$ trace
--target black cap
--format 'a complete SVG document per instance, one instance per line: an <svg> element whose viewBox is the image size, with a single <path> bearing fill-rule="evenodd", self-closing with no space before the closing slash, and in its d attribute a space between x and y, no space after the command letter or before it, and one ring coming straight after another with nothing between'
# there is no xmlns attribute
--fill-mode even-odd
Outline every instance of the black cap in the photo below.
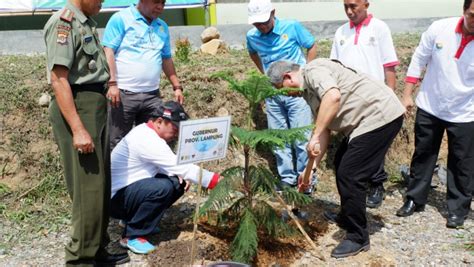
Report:
<svg viewBox="0 0 474 267"><path fill-rule="evenodd" d="M169 120L174 124L179 127L179 122L182 121L186 120L190 117L188 115L184 110L184 109L178 102L172 101L167 101L159 106L151 115L153 117L161 117Z"/></svg>

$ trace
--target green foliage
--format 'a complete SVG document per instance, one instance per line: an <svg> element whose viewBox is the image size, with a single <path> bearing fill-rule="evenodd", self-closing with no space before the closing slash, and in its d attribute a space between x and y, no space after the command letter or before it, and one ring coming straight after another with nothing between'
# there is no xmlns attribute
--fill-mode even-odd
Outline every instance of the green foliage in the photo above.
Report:
<svg viewBox="0 0 474 267"><path fill-rule="evenodd" d="M255 70L253 70L248 73L248 78L242 81L238 81L232 77L229 72L218 72L211 75L211 79L220 78L227 81L230 89L239 93L245 97L249 104L250 114L255 114L256 111L261 102L265 100L266 98L279 95L287 95L290 90L286 89L280 90L275 89L270 82L267 76L263 75Z"/></svg>
<svg viewBox="0 0 474 267"><path fill-rule="evenodd" d="M201 215L216 216L217 225L231 227L238 224L238 229L231 246L231 253L234 260L241 262L251 263L257 252L259 235L266 235L273 238L294 234L295 230L282 221L275 208L272 200L276 193L275 188L279 181L271 171L265 166L253 166L249 164L250 151L262 147L268 149L282 148L289 143L305 139L307 133L311 126L286 130L254 130L252 120L255 116L258 105L266 98L278 95L286 95L291 89L276 90L270 83L267 77L254 71L249 73L248 78L242 81L236 81L228 71L222 71L211 75L210 79L225 79L229 84L230 89L243 95L247 100L249 107L249 113L247 117L246 128L232 127L232 144L237 147L243 148L245 157L245 167L232 167L222 173L223 179L211 192L208 199L201 209ZM306 204L312 201L309 197L299 193L295 190L286 190L283 197L294 204Z"/></svg>
<svg viewBox="0 0 474 267"><path fill-rule="evenodd" d="M265 201L259 201L254 208L254 212L256 217L260 219L260 224L259 222L260 227L263 227L266 232L270 237L275 238L287 236L295 233L296 231L292 228L278 216L273 207L269 205L269 203Z"/></svg>
<svg viewBox="0 0 474 267"><path fill-rule="evenodd" d="M188 38L180 38L176 40L175 45L176 50L175 51L175 56L178 60L178 61L186 63L187 62L189 62L189 55L191 51L191 43L190 43Z"/></svg>
<svg viewBox="0 0 474 267"><path fill-rule="evenodd" d="M0 183L0 197L10 192L10 190L8 186L4 184Z"/></svg>
<svg viewBox="0 0 474 267"><path fill-rule="evenodd" d="M214 188L209 196L207 201L203 205L200 209L200 214L203 215L211 211L216 211L220 213L224 212L228 208L229 208L232 202L237 200L238 196L234 193L229 192L238 192L242 191L243 185L242 177L244 170L242 167L232 167L221 173L222 179Z"/></svg>
<svg viewBox="0 0 474 267"><path fill-rule="evenodd" d="M257 228L256 222L257 220L251 210L247 209L243 214L238 231L234 240L231 245L232 255L233 259L239 262L244 262L248 263L250 258L251 259L254 257L256 253L258 245Z"/></svg>
<svg viewBox="0 0 474 267"><path fill-rule="evenodd" d="M311 124L310 126L289 129L285 130L277 129L252 130L248 130L238 127L232 127L232 134L234 137L233 142L250 147L251 149L255 149L258 147L264 147L270 149L283 148L286 144L294 142L300 140L305 140L307 137L304 135L312 128Z"/></svg>

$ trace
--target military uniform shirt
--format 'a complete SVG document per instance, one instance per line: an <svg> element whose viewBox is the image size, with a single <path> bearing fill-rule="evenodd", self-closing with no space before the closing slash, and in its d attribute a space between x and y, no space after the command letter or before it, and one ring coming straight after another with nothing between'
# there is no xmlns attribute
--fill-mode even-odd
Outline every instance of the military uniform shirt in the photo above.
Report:
<svg viewBox="0 0 474 267"><path fill-rule="evenodd" d="M320 58L312 61L306 65L302 70L304 80L303 85L304 91L303 96L310 106L316 118L321 100L328 90L333 88L338 89L341 95L340 102L340 107L335 117L331 122L329 126L330 130L341 132L352 140L353 138L381 127L391 122L401 116L405 111L405 109L391 88L381 82L371 79L367 74L357 73L337 62Z"/></svg>
<svg viewBox="0 0 474 267"><path fill-rule="evenodd" d="M104 83L109 79L108 67L104 52L101 46L96 28L97 25L95 21L85 16L82 12L69 2L67 2L64 8L54 14L47 23L44 28L44 36L46 44L46 53L48 65L48 81L50 81L50 72L56 64L67 67L69 70L68 80L70 84L81 84Z"/></svg>

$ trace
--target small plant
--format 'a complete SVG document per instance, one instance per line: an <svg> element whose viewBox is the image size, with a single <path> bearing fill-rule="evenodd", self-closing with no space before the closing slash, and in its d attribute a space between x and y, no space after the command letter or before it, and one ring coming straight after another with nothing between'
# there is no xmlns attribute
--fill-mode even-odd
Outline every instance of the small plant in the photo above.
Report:
<svg viewBox="0 0 474 267"><path fill-rule="evenodd" d="M285 130L255 130L252 119L257 111L258 104L268 97L289 93L288 90L275 90L271 85L267 77L252 71L246 80L238 82L223 72L212 76L222 78L228 81L231 89L240 93L247 99L249 105L245 128L232 127L232 145L243 150L245 158L245 166L240 166L229 168L222 173L223 179L211 192L208 199L204 204L201 210L201 215L207 215L209 220L214 217L217 225L222 226L238 227L237 232L231 245L231 253L234 261L251 263L256 254L259 240L263 237L275 238L295 233L294 228L282 221L278 213L275 209L275 203L271 201L275 195L275 188L279 181L266 166L256 166L250 165L250 153L258 147L273 148L282 148L285 144L304 139L307 127ZM292 189L285 189L282 196L288 203L299 204L307 204L311 202L310 198Z"/></svg>
<svg viewBox="0 0 474 267"><path fill-rule="evenodd" d="M189 62L189 57L191 50L191 43L190 43L188 38L180 38L176 40L175 45L176 50L175 52L175 56L178 60L178 61L186 63L187 62Z"/></svg>

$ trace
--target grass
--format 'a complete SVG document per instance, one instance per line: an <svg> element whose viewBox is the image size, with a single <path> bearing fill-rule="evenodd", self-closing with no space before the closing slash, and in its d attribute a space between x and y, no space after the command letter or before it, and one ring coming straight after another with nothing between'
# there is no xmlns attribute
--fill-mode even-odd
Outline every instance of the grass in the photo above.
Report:
<svg viewBox="0 0 474 267"><path fill-rule="evenodd" d="M68 226L70 203L66 190L57 148L53 138L48 120L47 108L42 108L37 105L37 99L45 92L51 93L46 81L45 62L44 56L0 56L0 227L9 227L8 235L0 238L0 249L6 249L11 242L24 241L31 237L56 232ZM196 52L188 54L183 50L183 60L175 60L177 71L184 89L186 109L192 118L213 117L219 108L226 108L233 117L231 122L240 127L244 121L242 110L246 108L245 101L241 96L228 90L225 82L211 78L212 74L219 71L233 74L238 79L254 67L246 51L230 50L216 56L202 55ZM403 76L419 39L419 34L399 34L393 36L401 64L399 68L398 83L400 93ZM398 165L410 161L411 151L398 152L401 148L413 146L412 140L408 144L398 137L393 146L397 149L396 153L389 153L387 158L390 180L396 184L400 179ZM328 57L331 46L331 40L318 40L318 57ZM162 93L165 99L173 99L170 83L163 76L162 81ZM322 170L332 177L331 154L323 163ZM218 166L206 162L205 167L219 171L226 168L226 162L220 160ZM462 241L466 248L473 252L473 244ZM270 162L260 157L256 160L262 162ZM261 125L267 125L263 115ZM408 134L413 134L411 129Z"/></svg>

